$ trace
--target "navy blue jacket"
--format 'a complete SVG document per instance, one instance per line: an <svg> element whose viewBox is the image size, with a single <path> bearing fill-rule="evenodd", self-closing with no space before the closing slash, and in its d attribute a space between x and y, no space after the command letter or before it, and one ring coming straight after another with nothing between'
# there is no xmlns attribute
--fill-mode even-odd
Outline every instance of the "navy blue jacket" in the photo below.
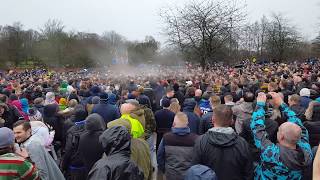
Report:
<svg viewBox="0 0 320 180"><path fill-rule="evenodd" d="M192 133L200 134L199 133L199 131L200 117L194 113L194 109L197 103L193 100L191 99L187 99L184 101L184 105L183 112L187 115L188 119L188 126L189 126Z"/></svg>
<svg viewBox="0 0 320 180"><path fill-rule="evenodd" d="M116 119L120 118L120 113L119 108L115 105L108 104L104 102L100 102L100 104L98 104L94 105L92 112L92 113L96 113L100 115L104 120L106 124L111 121Z"/></svg>

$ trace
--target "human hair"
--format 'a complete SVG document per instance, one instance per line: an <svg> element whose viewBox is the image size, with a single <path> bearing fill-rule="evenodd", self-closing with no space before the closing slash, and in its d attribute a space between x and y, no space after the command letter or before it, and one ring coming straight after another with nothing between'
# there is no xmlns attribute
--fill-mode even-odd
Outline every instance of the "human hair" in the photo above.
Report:
<svg viewBox="0 0 320 180"><path fill-rule="evenodd" d="M121 95L122 96L126 96L127 95L129 91L127 90L122 90Z"/></svg>
<svg viewBox="0 0 320 180"><path fill-rule="evenodd" d="M278 84L276 82L272 82L268 84L268 91L273 92L277 92L278 90Z"/></svg>
<svg viewBox="0 0 320 180"><path fill-rule="evenodd" d="M0 148L0 155L2 155L8 153L13 153L14 151L14 146L12 145L7 146L9 147Z"/></svg>
<svg viewBox="0 0 320 180"><path fill-rule="evenodd" d="M13 124L13 128L17 127L21 125L22 125L24 131L26 131L30 129L31 129L31 125L30 122L29 122L25 120L20 120L18 121Z"/></svg>
<svg viewBox="0 0 320 180"><path fill-rule="evenodd" d="M3 95L0 96L0 101L4 103L6 103L8 99L8 97L7 96L3 94Z"/></svg>
<svg viewBox="0 0 320 180"><path fill-rule="evenodd" d="M209 100L212 106L213 107L214 107L221 104L221 100L219 96L213 95L215 96L211 96Z"/></svg>
<svg viewBox="0 0 320 180"><path fill-rule="evenodd" d="M299 104L300 102L300 96L296 94L294 94L290 96L289 99L290 101L296 103L294 104Z"/></svg>
<svg viewBox="0 0 320 180"><path fill-rule="evenodd" d="M253 102L255 98L255 95L251 92L246 92L243 97L244 101L247 102Z"/></svg>
<svg viewBox="0 0 320 180"><path fill-rule="evenodd" d="M180 112L181 107L178 102L171 102L171 103L168 109L173 112L175 113L175 114Z"/></svg>
<svg viewBox="0 0 320 180"><path fill-rule="evenodd" d="M287 80L283 79L280 81L280 86L281 84L282 88L286 89L288 87L288 83Z"/></svg>
<svg viewBox="0 0 320 180"><path fill-rule="evenodd" d="M233 99L233 96L231 95L228 95L224 96L225 103L227 101L231 101L232 103Z"/></svg>
<svg viewBox="0 0 320 180"><path fill-rule="evenodd" d="M229 127L231 124L232 120L232 116L233 114L231 108L229 106L222 104L221 105L217 105L213 110L213 117L214 123L216 126L223 127Z"/></svg>
<svg viewBox="0 0 320 180"><path fill-rule="evenodd" d="M179 112L175 115L174 120L174 126L177 127L184 127L188 126L188 118L186 114L182 112Z"/></svg>

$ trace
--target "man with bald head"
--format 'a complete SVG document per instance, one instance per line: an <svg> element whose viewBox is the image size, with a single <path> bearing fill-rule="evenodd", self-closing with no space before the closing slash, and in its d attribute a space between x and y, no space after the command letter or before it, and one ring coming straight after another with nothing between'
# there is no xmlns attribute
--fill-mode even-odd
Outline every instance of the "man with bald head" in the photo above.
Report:
<svg viewBox="0 0 320 180"><path fill-rule="evenodd" d="M108 128L111 124L118 123L125 123L129 122L129 123L131 126L130 134L131 134L133 138L139 138L143 136L144 134L144 129L142 125L139 120L135 119L131 114L137 107L135 104L131 103L123 103L120 108L121 116L120 118L110 122L107 124Z"/></svg>
<svg viewBox="0 0 320 180"><path fill-rule="evenodd" d="M252 120L250 126L253 134L256 147L261 150L260 163L255 170L255 179L301 179L303 170L312 162L312 153L309 141L308 132L304 126L303 126L301 121L296 115L283 101L280 95L274 92L269 93L272 97L272 104L280 109L287 118L287 122L283 123L279 128L277 135L278 144L272 143L268 138L268 134L265 129L265 107L267 98L265 93L258 93L256 110L252 116Z"/></svg>
<svg viewBox="0 0 320 180"><path fill-rule="evenodd" d="M191 163L193 155L193 147L198 136L197 134L191 133L190 129L188 126L188 117L184 112L179 112L175 115L172 127L171 132L165 134L162 139L160 143L157 155L157 159L159 170L164 172L167 180L183 180L186 174L186 171L191 167Z"/></svg>

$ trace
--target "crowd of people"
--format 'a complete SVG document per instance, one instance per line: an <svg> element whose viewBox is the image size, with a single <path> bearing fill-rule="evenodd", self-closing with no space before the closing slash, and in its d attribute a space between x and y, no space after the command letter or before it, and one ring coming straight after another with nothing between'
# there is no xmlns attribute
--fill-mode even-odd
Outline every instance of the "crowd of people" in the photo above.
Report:
<svg viewBox="0 0 320 180"><path fill-rule="evenodd" d="M157 179L178 180L217 179L221 180L252 179L320 179L320 152L317 148L320 140L320 63L316 62L269 63L261 64L245 62L240 66L231 66L220 64L210 65L204 70L195 65L177 66L168 66L110 67L106 69L92 69L81 72L63 70L58 72L45 70L8 71L0 73L0 179L29 179L68 180L97 179L120 180L146 180Z"/></svg>

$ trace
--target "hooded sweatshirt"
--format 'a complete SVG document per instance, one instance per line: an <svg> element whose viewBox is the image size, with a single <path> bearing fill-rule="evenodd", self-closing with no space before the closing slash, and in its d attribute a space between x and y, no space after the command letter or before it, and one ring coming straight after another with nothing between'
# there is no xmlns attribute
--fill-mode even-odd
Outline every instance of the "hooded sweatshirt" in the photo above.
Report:
<svg viewBox="0 0 320 180"><path fill-rule="evenodd" d="M193 165L200 164L210 167L216 174L219 180L242 179L252 179L253 171L253 166L252 162L251 155L248 144L242 137L238 136L235 132L231 127L225 128L226 127L219 128L213 127L207 132L199 139L197 141L194 148Z"/></svg>
<svg viewBox="0 0 320 180"><path fill-rule="evenodd" d="M144 176L137 166L130 158L130 135L126 128L122 126L115 126L103 132L99 139L106 155L107 156L102 158L97 162L95 164L89 173L88 179L101 179L124 180L143 180Z"/></svg>
<svg viewBox="0 0 320 180"><path fill-rule="evenodd" d="M87 174L94 164L96 162L102 157L103 153L104 152L101 144L99 141L99 136L102 134L106 127L102 117L98 114L95 113L90 115L86 118L85 126L86 132L82 134L81 133L79 144L79 152L80 154L87 172Z"/></svg>

